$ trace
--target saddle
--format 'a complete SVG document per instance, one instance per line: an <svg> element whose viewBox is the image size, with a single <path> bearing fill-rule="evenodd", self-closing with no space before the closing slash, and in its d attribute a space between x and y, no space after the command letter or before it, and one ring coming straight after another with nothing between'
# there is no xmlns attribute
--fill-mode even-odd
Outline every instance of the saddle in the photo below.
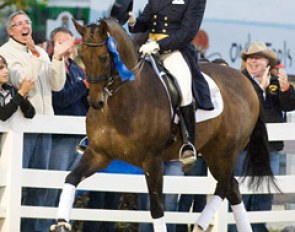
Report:
<svg viewBox="0 0 295 232"><path fill-rule="evenodd" d="M154 70L157 74L166 90L168 97L170 101L172 115L171 128L171 135L167 141L167 145L169 145L175 142L176 140L176 136L178 128L178 123L174 122L176 121L175 119L177 115L180 120L180 124L182 136L183 143L188 144L187 137L188 132L183 120L183 117L180 110L180 104L182 100L182 95L178 84L175 78L164 66L157 55L153 53L150 57L146 57L146 59L151 65Z"/></svg>
<svg viewBox="0 0 295 232"><path fill-rule="evenodd" d="M180 89L178 84L175 78L164 66L157 55L153 54L150 58L146 58L147 60L151 65L154 70L157 74L166 89L171 105L173 112L176 113L178 108L180 107L180 102L182 101L182 97Z"/></svg>

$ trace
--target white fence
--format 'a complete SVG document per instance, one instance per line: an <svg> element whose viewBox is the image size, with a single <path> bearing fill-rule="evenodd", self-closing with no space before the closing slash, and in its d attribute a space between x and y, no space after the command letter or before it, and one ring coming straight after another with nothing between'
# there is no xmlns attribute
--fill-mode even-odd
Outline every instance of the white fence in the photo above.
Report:
<svg viewBox="0 0 295 232"><path fill-rule="evenodd" d="M22 169L22 159L23 133L85 134L85 118L81 117L59 117L37 116L32 120L25 119L19 112L7 122L0 124L0 133L2 133L2 152L0 160L0 232L15 232L20 231L20 220L22 217L35 218L55 218L57 208L21 206L21 187L27 187L54 188L62 188L64 180L67 172L26 169ZM99 173L85 180L79 185L79 189L103 191L126 192L133 192L138 193L147 192L144 177L141 175L124 175ZM164 176L164 193L170 193L213 194L215 187L215 181L210 175L207 177L186 177ZM73 209L72 214L72 219L77 220L125 221L128 222L151 222L149 211L140 211ZM249 212L249 217L251 222L295 222L295 210L282 210L276 211ZM270 140L295 140L295 123L287 123L283 124L268 124L269 136ZM213 231L226 232L228 223L234 223L233 214L227 212L228 206L227 200L225 201L214 218L213 222L214 226ZM165 212L167 223L194 223L199 214L195 213ZM295 175L278 176L278 183L284 193L295 193ZM240 190L244 193L252 193L242 186Z"/></svg>

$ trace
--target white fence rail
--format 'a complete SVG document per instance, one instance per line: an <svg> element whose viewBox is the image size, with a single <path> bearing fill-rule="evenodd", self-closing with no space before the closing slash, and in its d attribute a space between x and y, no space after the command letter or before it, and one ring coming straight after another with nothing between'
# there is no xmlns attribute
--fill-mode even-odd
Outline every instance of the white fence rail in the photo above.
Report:
<svg viewBox="0 0 295 232"><path fill-rule="evenodd" d="M20 220L22 217L35 218L55 218L57 208L21 206L21 191L22 187L52 188L62 188L67 172L59 171L52 171L29 169L22 169L22 159L23 133L85 134L85 118L81 117L59 117L37 116L32 120L24 119L19 112L7 122L0 124L0 133L2 133L2 151L0 161L0 232L15 232L20 231ZM85 180L79 185L79 189L103 191L126 192L133 192L138 193L147 192L145 181L143 175L125 175L98 173ZM188 177L164 176L164 193L213 194L215 187L215 181L211 175L207 177ZM72 219L77 220L125 221L132 222L151 222L149 211L144 211L73 209L72 215ZM295 222L295 210L282 210L274 211L249 212L250 222ZM270 140L295 140L295 123L287 123L283 124L268 124L269 136ZM232 213L227 213L228 205L226 200L217 213L213 222L214 226L213 231L223 232L227 231L227 225L234 222ZM195 213L165 212L167 223L194 223L199 214ZM277 177L279 185L284 193L295 193L295 175ZM242 185L240 190L244 193L253 193Z"/></svg>

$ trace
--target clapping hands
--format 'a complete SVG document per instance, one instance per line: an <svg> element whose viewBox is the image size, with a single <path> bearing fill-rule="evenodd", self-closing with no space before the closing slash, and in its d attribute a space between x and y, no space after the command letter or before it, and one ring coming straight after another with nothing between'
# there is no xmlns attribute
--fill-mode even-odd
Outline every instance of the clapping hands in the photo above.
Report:
<svg viewBox="0 0 295 232"><path fill-rule="evenodd" d="M24 97L28 95L28 94L35 86L35 80L31 79L24 78L20 85L18 92L20 95Z"/></svg>
<svg viewBox="0 0 295 232"><path fill-rule="evenodd" d="M269 70L270 70L270 66L267 66L265 69L265 70L260 83L260 86L263 91L269 86L270 82L270 78L271 78Z"/></svg>
<svg viewBox="0 0 295 232"><path fill-rule="evenodd" d="M61 60L64 55L70 51L74 44L74 37L71 36L66 39L61 35L56 39L56 40L54 44L54 58L58 60Z"/></svg>
<svg viewBox="0 0 295 232"><path fill-rule="evenodd" d="M289 87L288 76L285 70L281 69L279 69L278 78L279 83L280 85L280 89L284 91L285 90Z"/></svg>
<svg viewBox="0 0 295 232"><path fill-rule="evenodd" d="M31 35L28 35L27 37L27 41L26 45L28 49L32 52L33 55L38 56L39 54L39 53L36 48L35 42L33 40Z"/></svg>

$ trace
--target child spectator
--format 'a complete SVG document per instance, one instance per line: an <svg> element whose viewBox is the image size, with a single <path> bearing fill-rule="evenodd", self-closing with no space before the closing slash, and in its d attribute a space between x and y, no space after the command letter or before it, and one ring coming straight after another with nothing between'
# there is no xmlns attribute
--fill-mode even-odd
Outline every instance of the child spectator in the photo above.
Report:
<svg viewBox="0 0 295 232"><path fill-rule="evenodd" d="M7 63L4 57L0 55L0 120L5 121L11 117L17 110L19 106L21 110L26 118L33 118L35 114L35 109L32 105L27 99L26 97L29 91L34 88L35 84L35 80L25 79L21 82L19 90L16 90L12 85L8 84L9 72L7 67Z"/></svg>

